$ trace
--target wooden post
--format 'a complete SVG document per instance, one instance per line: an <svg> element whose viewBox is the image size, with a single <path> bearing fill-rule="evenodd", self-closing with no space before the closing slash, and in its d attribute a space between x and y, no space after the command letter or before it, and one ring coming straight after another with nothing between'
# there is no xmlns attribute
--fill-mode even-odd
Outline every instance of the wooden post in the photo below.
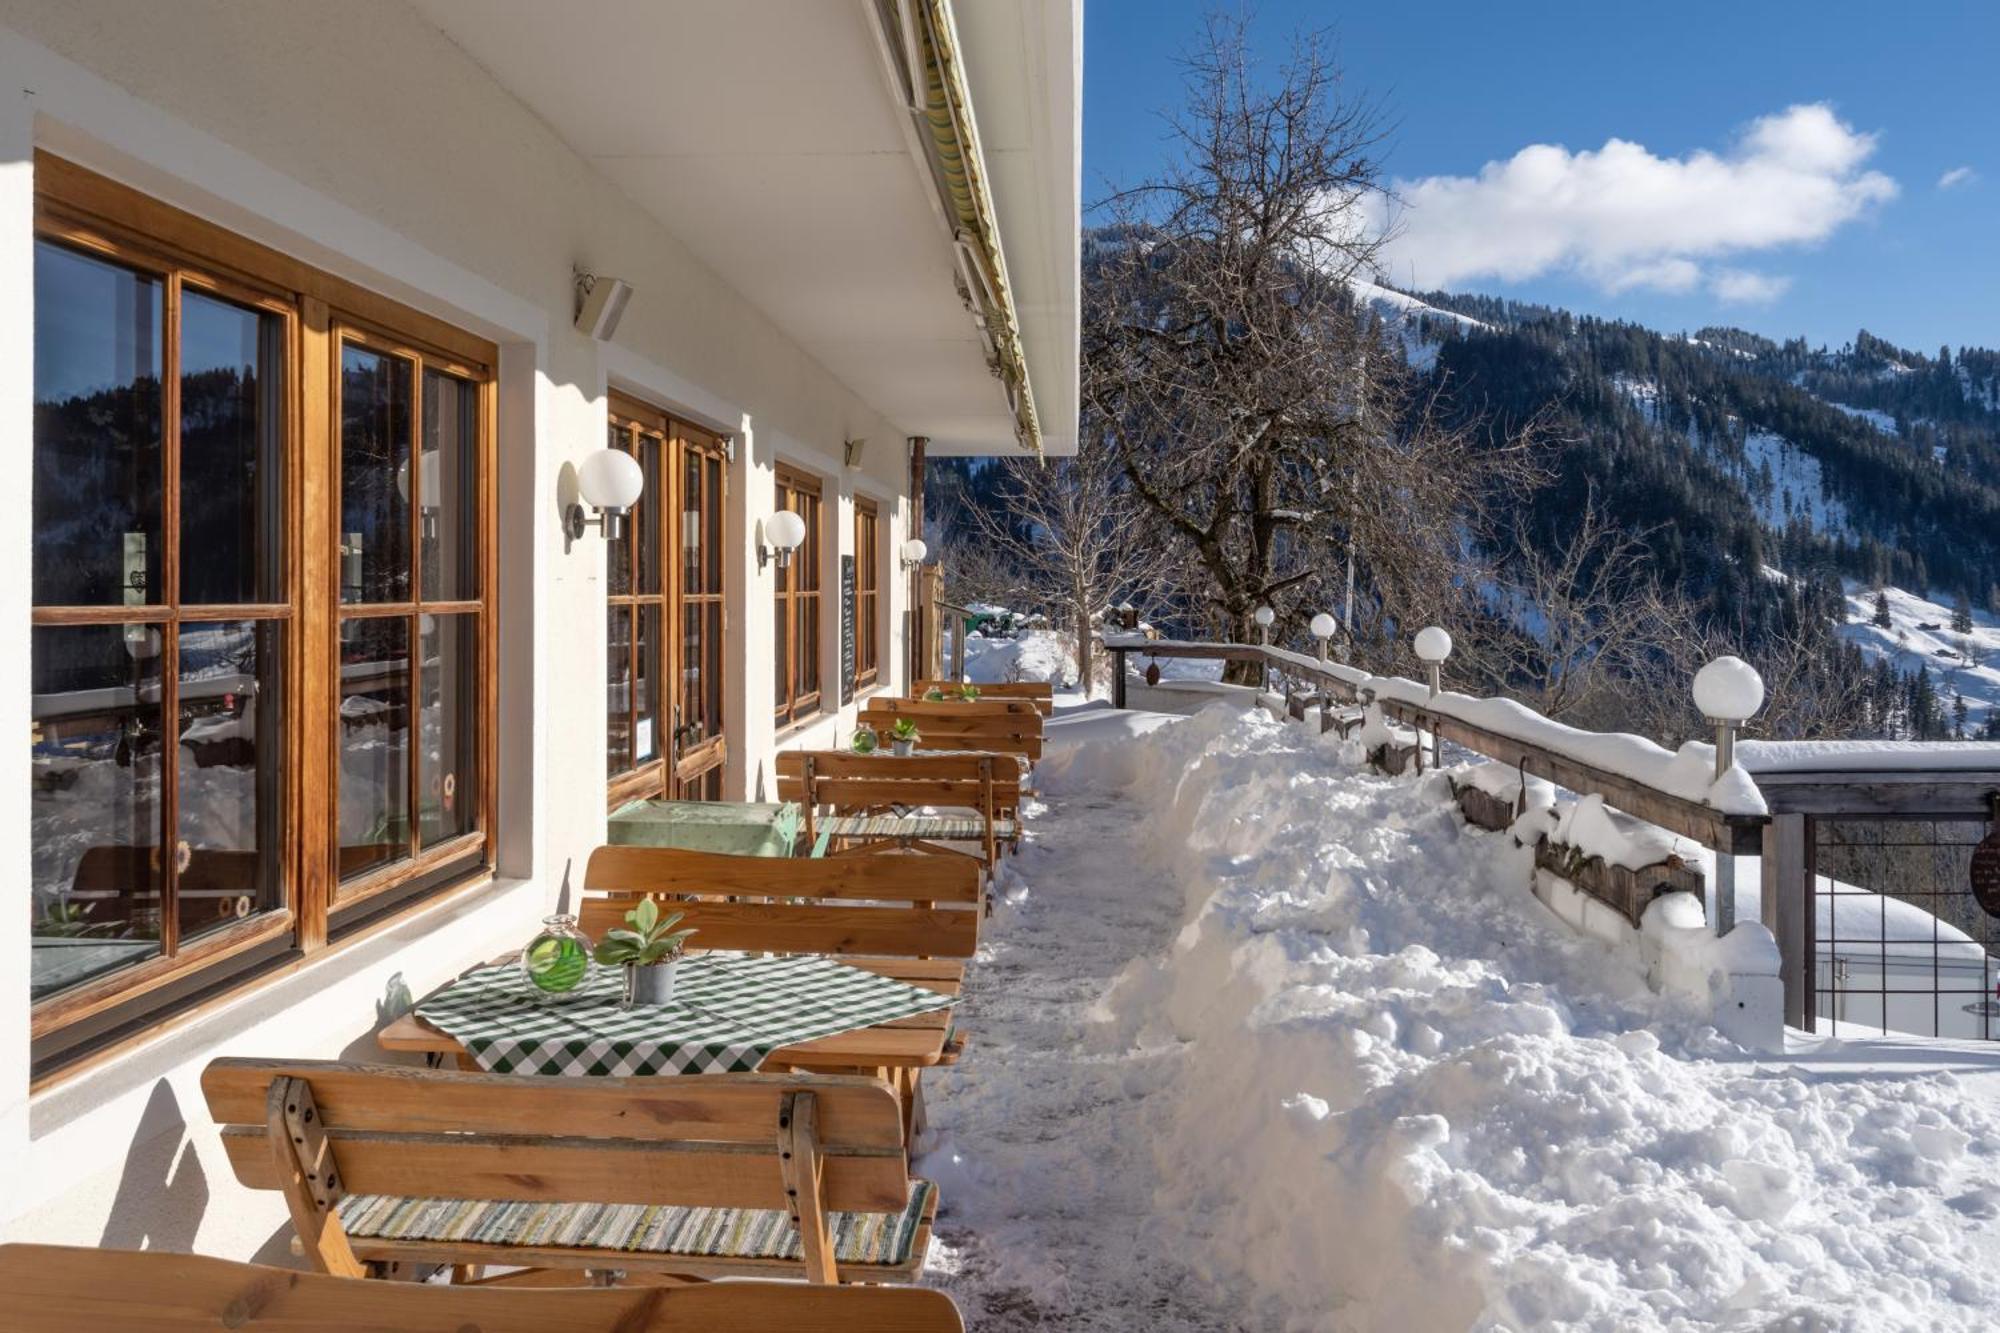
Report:
<svg viewBox="0 0 2000 1333"><path fill-rule="evenodd" d="M1114 663L1113 684L1113 707L1121 710L1127 708L1126 677L1126 668L1127 654L1125 649L1112 649L1112 658Z"/></svg>
<svg viewBox="0 0 2000 1333"><path fill-rule="evenodd" d="M1784 997L1785 1023L1809 1031L1815 1020L1814 970L1816 949L1813 893L1815 873L1813 820L1803 814L1777 814L1764 829L1762 845L1762 917L1776 939L1780 955Z"/></svg>

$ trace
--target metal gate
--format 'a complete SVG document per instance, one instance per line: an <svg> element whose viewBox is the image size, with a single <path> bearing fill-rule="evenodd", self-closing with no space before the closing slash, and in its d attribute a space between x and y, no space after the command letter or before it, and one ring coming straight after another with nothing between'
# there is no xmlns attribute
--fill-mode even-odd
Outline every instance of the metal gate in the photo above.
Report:
<svg viewBox="0 0 2000 1333"><path fill-rule="evenodd" d="M2000 1037L2000 920L1986 913L1970 891L1971 851L1989 831L1984 822L1822 816L1811 820L1816 1029L1835 1036L1906 1034L1933 1037L1992 1040Z"/></svg>

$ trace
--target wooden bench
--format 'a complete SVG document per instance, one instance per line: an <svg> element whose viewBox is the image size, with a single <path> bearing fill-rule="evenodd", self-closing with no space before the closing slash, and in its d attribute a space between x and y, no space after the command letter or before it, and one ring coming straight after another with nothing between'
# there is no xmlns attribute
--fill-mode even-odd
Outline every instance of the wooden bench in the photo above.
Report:
<svg viewBox="0 0 2000 1333"><path fill-rule="evenodd" d="M961 703L883 698L871 698L860 711L859 722L874 729L887 744L893 724L904 717L915 721L919 731L918 750L981 750L1015 754L1032 763L1042 756L1044 741L1043 718L1031 702L1023 700Z"/></svg>
<svg viewBox="0 0 2000 1333"><path fill-rule="evenodd" d="M999 846L1017 843L1020 821L1004 817L1019 808L1022 792L1020 764L1012 756L985 752L908 756L799 750L778 752L778 797L801 805L805 839L816 848L822 833L858 852L909 850L967 855L948 843L978 842L985 865L995 865ZM911 807L942 807L966 813L914 813Z"/></svg>
<svg viewBox="0 0 2000 1333"><path fill-rule="evenodd" d="M237 1179L245 1186L282 1192L313 1270L347 1278L387 1273L393 1265L448 1264L467 1274L486 1264L602 1275L630 1271L688 1278L800 1276L816 1281L911 1282L920 1269L937 1207L934 1187L908 1175L901 1105L881 1080L840 1076L753 1074L618 1078L520 1076L329 1062L223 1058L207 1066L201 1084Z"/></svg>
<svg viewBox="0 0 2000 1333"><path fill-rule="evenodd" d="M727 1329L753 1333L963 1333L964 1325L952 1301L941 1292L906 1288L829 1286L767 1281L608 1290L542 1290L507 1277L466 1285L370 1282L194 1255L16 1244L0 1246L0 1299L9 1311L6 1327L17 1333L92 1333L96 1330L129 1330L133 1333L210 1333L221 1328L289 1333L666 1333Z"/></svg>
<svg viewBox="0 0 2000 1333"><path fill-rule="evenodd" d="M998 700L1024 700L1034 703L1039 713L1046 718L1053 713L1053 686L1047 682L1008 682L978 685L979 701ZM912 685L908 697L913 700L923 700L930 691L937 690L949 698L958 694L962 683L940 680L921 680Z"/></svg>
<svg viewBox="0 0 2000 1333"><path fill-rule="evenodd" d="M978 948L983 899L980 867L968 858L909 855L782 859L633 846L604 846L593 852L586 866L580 925L595 938L619 924L636 899L650 893L674 898L670 910L683 912L682 925L698 930L690 946L707 949L822 954L941 994L961 994L967 964ZM888 1080L902 1102L908 1138L922 1130L921 1067L868 1067L835 1058L774 1058L762 1068L866 1074ZM967 1034L954 1028L952 1012L945 1009L896 1021L887 1027L939 1030L945 1037L939 1065L955 1064L965 1051Z"/></svg>

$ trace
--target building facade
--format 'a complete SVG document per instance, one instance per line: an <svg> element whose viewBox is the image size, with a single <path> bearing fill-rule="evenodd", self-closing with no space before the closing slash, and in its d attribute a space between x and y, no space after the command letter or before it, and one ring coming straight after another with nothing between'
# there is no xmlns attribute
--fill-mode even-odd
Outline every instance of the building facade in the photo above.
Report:
<svg viewBox="0 0 2000 1333"><path fill-rule="evenodd" d="M0 419L10 440L0 492L0 609L20 635L0 663L0 707L30 744L0 764L0 855L24 901L0 941L0 1236L280 1259L290 1232L279 1199L239 1189L201 1104L200 1069L224 1053L372 1059L379 1023L458 970L519 946L570 893L612 810L635 798L770 799L778 748L843 744L867 692L899 689L909 668L913 455L1061 453L1075 448L1080 14L1074 0L950 6L945 0L599 0L572 6L467 0L144 3L0 4ZM621 469L644 483L626 513L595 507ZM631 289L611 333L596 325L611 282Z"/></svg>

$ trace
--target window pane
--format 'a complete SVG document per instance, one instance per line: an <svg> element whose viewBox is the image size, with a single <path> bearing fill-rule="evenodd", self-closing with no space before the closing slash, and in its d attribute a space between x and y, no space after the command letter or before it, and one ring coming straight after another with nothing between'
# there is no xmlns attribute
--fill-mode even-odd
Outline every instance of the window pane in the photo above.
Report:
<svg viewBox="0 0 2000 1333"><path fill-rule="evenodd" d="M282 481L284 322L275 314L248 309L184 288L181 311L180 406L181 599L192 605L282 601Z"/></svg>
<svg viewBox="0 0 2000 1333"><path fill-rule="evenodd" d="M773 623L774 627L775 702L777 709L784 710L790 702L788 670L790 629L790 601L783 590L789 576L788 571L780 571L777 580L780 590L775 599Z"/></svg>
<svg viewBox="0 0 2000 1333"><path fill-rule="evenodd" d="M33 499L34 513L33 592L38 605L150 604L160 602L162 447L162 283L44 241L36 243L35 300Z"/></svg>
<svg viewBox="0 0 2000 1333"><path fill-rule="evenodd" d="M338 809L341 878L350 878L406 856L409 849L409 622L404 616L346 620L342 626Z"/></svg>
<svg viewBox="0 0 2000 1333"><path fill-rule="evenodd" d="M633 545L636 533L647 520L647 500L650 494L642 494L640 503L635 506L630 519L616 535L605 535L607 591L613 595L629 595L632 590ZM608 428L607 448L631 453L633 436L629 428L613 423Z"/></svg>
<svg viewBox="0 0 2000 1333"><path fill-rule="evenodd" d="M656 602L639 606L637 613L638 642L636 655L635 694L636 723L633 738L633 763L636 767L660 756L664 742L662 686L665 648L663 639L662 606Z"/></svg>
<svg viewBox="0 0 2000 1333"><path fill-rule="evenodd" d="M795 640L798 645L796 670L798 695L810 695L819 689L818 663L819 651L818 619L819 601L816 596L802 596L797 599L797 626Z"/></svg>
<svg viewBox="0 0 2000 1333"><path fill-rule="evenodd" d="M639 517L638 588L643 594L656 595L662 591L662 569L663 527L670 510L669 501L662 488L662 440L645 434L640 439L640 457L644 480L641 498L635 510Z"/></svg>
<svg viewBox="0 0 2000 1333"><path fill-rule="evenodd" d="M719 736L723 730L722 685L722 664L723 644L722 625L723 605L719 600L706 604L705 625L704 705L705 737Z"/></svg>
<svg viewBox="0 0 2000 1333"><path fill-rule="evenodd" d="M707 533L705 541L707 574L705 591L716 594L723 593L723 460L711 456L706 459L707 485L704 502Z"/></svg>
<svg viewBox="0 0 2000 1333"><path fill-rule="evenodd" d="M703 591L702 583L707 562L704 549L706 534L702 504L704 467L702 456L689 446L683 450L683 470L680 525L681 529L680 582L683 592L692 594Z"/></svg>
<svg viewBox="0 0 2000 1333"><path fill-rule="evenodd" d="M478 390L471 382L427 368L424 374L422 451L417 480L423 562L422 597L432 600L469 600L479 596L478 512ZM407 472L403 473L399 496L408 489Z"/></svg>
<svg viewBox="0 0 2000 1333"><path fill-rule="evenodd" d="M629 606L610 606L608 610L607 676L607 754L608 772L613 775L632 769L630 708L632 611Z"/></svg>
<svg viewBox="0 0 2000 1333"><path fill-rule="evenodd" d="M477 827L478 801L479 617L473 614L425 615L419 617L422 636L419 772L421 845L427 847L473 831Z"/></svg>
<svg viewBox="0 0 2000 1333"><path fill-rule="evenodd" d="M178 879L176 905L182 941L255 914L282 908L280 812L283 741L282 625L276 622L238 622L184 624L179 634Z"/></svg>
<svg viewBox="0 0 2000 1333"><path fill-rule="evenodd" d="M159 953L162 871L157 859L161 819L160 673L162 637L156 625L40 627L32 630L31 991L35 999Z"/></svg>
<svg viewBox="0 0 2000 1333"><path fill-rule="evenodd" d="M706 607L699 603L685 603L682 608L681 625L682 639L680 661L678 665L682 718L690 748L712 733L708 725L707 700L705 618Z"/></svg>
<svg viewBox="0 0 2000 1333"><path fill-rule="evenodd" d="M341 601L347 602L399 602L410 598L409 458L414 362L350 344L343 346L340 439L342 515Z"/></svg>

